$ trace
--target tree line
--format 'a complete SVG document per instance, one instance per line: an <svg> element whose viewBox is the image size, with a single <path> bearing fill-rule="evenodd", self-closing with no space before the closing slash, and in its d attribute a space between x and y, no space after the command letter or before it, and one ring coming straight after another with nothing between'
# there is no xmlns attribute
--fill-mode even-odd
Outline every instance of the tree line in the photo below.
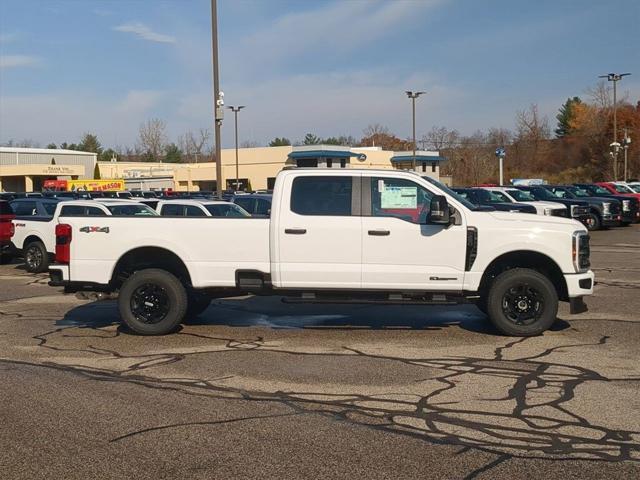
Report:
<svg viewBox="0 0 640 480"><path fill-rule="evenodd" d="M440 173L453 176L456 184L462 185L495 182L497 178L496 148L504 147L506 151L505 178L530 177L542 177L552 182L587 181L607 180L616 177L609 146L613 139L613 105L609 89L604 82L587 91L587 99L575 96L568 99L559 109L553 131L548 117L541 115L536 104L515 113L515 129L491 128L463 136L458 130L440 126L434 127L417 140L417 149L437 150L446 160ZM104 148L94 133L85 133L78 143L50 144L46 147L96 152L100 161L138 161L191 162L215 161L211 131L204 128L194 131L187 131L174 142L168 140L166 121L154 118L140 125L136 144L132 147ZM301 140L292 141L285 137L277 137L268 143L269 147L325 144L349 147L375 146L389 151L408 151L414 147L411 138L401 138L379 123L374 123L365 128L359 140L348 134L324 138L308 132ZM634 105L624 98L617 103L618 142L622 143L625 130L634 141L629 145L628 152L630 177L640 176L640 100ZM26 141L16 143L8 141L7 146L35 146L34 142ZM618 178L622 176L623 151L619 151ZM241 147L258 147L257 142L242 142Z"/></svg>

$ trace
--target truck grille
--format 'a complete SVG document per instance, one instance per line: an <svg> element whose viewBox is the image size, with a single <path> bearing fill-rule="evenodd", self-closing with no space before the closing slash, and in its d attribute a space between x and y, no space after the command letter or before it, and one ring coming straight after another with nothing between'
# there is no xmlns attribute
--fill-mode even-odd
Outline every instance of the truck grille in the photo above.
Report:
<svg viewBox="0 0 640 480"><path fill-rule="evenodd" d="M572 205L571 208L571 216L573 217L577 217L589 214L589 207L585 206L580 206Z"/></svg>

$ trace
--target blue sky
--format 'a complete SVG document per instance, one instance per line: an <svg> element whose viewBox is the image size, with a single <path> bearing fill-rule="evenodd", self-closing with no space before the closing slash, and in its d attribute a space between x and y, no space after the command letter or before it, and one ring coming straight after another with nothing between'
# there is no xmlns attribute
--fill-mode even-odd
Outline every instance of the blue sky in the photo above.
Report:
<svg viewBox="0 0 640 480"><path fill-rule="evenodd" d="M277 135L299 140L307 131L322 136L353 135L359 138L367 124L381 123L403 138L410 134L410 105L403 92L408 89L429 92L417 102L418 133L442 125L468 133L493 126L513 128L515 112L535 102L553 124L558 107L568 96L581 95L597 82L597 76L610 71L634 73L619 85L635 103L640 97L640 1L634 0L603 1L449 0L341 0L337 1L219 0L220 72L226 103L247 105L240 115L240 139L265 143ZM0 141L32 139L43 144L77 141L84 131L96 132L104 145L134 145L139 124L152 116L166 120L171 140L188 130L211 126L211 69L209 0L0 0ZM223 148L233 143L233 118L228 114L223 126Z"/></svg>

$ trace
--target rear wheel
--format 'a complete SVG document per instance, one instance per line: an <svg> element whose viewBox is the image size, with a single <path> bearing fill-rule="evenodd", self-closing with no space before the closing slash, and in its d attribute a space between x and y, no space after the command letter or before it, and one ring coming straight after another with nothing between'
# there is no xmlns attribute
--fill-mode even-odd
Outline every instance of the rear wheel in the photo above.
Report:
<svg viewBox="0 0 640 480"><path fill-rule="evenodd" d="M121 317L125 324L133 331L141 335L163 335L173 332L185 317L188 302L186 290L180 281L172 274L162 269L146 269L134 273L124 283L119 293L118 302Z"/></svg>
<svg viewBox="0 0 640 480"><path fill-rule="evenodd" d="M26 245L23 256L25 262L26 270L31 273L41 273L48 270L49 260L48 254L44 245L41 241L35 240Z"/></svg>
<svg viewBox="0 0 640 480"><path fill-rule="evenodd" d="M489 290L487 301L487 313L492 323L501 333L512 336L530 336L539 335L550 327L555 322L558 306L558 296L553 284L548 278L534 270L517 268L501 273L493 282Z"/></svg>

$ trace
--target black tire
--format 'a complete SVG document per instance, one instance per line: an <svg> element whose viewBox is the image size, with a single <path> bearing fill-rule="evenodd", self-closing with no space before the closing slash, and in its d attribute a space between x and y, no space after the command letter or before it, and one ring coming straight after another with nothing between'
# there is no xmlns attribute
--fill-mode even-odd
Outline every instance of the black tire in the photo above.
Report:
<svg viewBox="0 0 640 480"><path fill-rule="evenodd" d="M211 298L207 295L191 292L188 296L188 304L185 319L191 319L196 317L202 313L208 308L211 303Z"/></svg>
<svg viewBox="0 0 640 480"><path fill-rule="evenodd" d="M598 214L594 212L590 212L584 223L587 228L589 231L593 231L600 230L602 227L602 222L599 215Z"/></svg>
<svg viewBox="0 0 640 480"><path fill-rule="evenodd" d="M489 289L487 300L487 312L490 320L501 333L511 336L533 336L538 335L550 328L556 318L558 307L558 296L553 284L548 278L535 270L520 268L516 268L504 272L495 278Z"/></svg>
<svg viewBox="0 0 640 480"><path fill-rule="evenodd" d="M0 265L9 264L13 259L13 255L9 253L3 253L1 254L0 255Z"/></svg>
<svg viewBox="0 0 640 480"><path fill-rule="evenodd" d="M124 283L119 293L118 304L121 317L124 323L134 332L141 335L164 335L174 331L185 317L188 302L186 290L177 277L167 271L159 269L145 269L134 273Z"/></svg>
<svg viewBox="0 0 640 480"><path fill-rule="evenodd" d="M484 294L478 299L477 299L475 304L478 309L484 314L487 315L488 308L487 304L488 296Z"/></svg>
<svg viewBox="0 0 640 480"><path fill-rule="evenodd" d="M26 270L31 273L41 273L47 271L49 266L49 256L43 243L39 239L31 242L24 247L23 254Z"/></svg>

